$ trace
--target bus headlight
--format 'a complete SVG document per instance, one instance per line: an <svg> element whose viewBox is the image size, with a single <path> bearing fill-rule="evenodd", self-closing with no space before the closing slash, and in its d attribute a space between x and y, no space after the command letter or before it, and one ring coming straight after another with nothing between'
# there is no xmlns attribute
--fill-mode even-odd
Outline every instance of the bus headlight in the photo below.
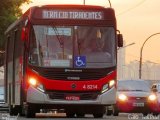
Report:
<svg viewBox="0 0 160 120"><path fill-rule="evenodd" d="M37 87L38 90L42 92L45 92L44 87L42 84L39 84Z"/></svg>
<svg viewBox="0 0 160 120"><path fill-rule="evenodd" d="M36 88L37 89L42 92L45 92L44 87L41 83L40 83L34 78L30 78L29 80L29 84Z"/></svg>
<svg viewBox="0 0 160 120"><path fill-rule="evenodd" d="M148 100L153 101L155 101L157 98L155 94L151 94L148 98Z"/></svg>
<svg viewBox="0 0 160 120"><path fill-rule="evenodd" d="M103 85L103 87L101 93L104 93L105 92L111 88L115 85L115 80L110 80L108 84Z"/></svg>
<svg viewBox="0 0 160 120"><path fill-rule="evenodd" d="M115 84L115 80L110 80L109 85L110 88L114 86Z"/></svg>
<svg viewBox="0 0 160 120"><path fill-rule="evenodd" d="M35 87L36 85L37 87L37 83L38 83L36 79L34 78L30 78L29 80L29 84Z"/></svg>
<svg viewBox="0 0 160 120"><path fill-rule="evenodd" d="M110 88L108 86L110 85L106 84L105 84L102 89L101 93L107 92L106 91Z"/></svg>

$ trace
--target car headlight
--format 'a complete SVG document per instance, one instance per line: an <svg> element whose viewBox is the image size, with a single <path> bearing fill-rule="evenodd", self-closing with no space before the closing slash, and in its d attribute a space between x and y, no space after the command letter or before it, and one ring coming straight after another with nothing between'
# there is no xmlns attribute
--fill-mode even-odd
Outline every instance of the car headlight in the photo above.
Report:
<svg viewBox="0 0 160 120"><path fill-rule="evenodd" d="M45 92L44 87L41 83L40 83L34 78L30 78L29 80L29 84L37 89L42 92Z"/></svg>
<svg viewBox="0 0 160 120"><path fill-rule="evenodd" d="M148 98L148 100L153 101L155 101L157 98L155 94L151 94Z"/></svg>
<svg viewBox="0 0 160 120"><path fill-rule="evenodd" d="M118 97L118 99L122 101L126 101L128 99L126 95L122 94L121 93Z"/></svg>

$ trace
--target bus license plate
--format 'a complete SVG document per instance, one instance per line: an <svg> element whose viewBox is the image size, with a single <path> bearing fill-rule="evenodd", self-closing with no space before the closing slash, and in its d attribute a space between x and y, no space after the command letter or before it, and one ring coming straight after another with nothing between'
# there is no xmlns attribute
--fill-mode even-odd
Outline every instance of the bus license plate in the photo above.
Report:
<svg viewBox="0 0 160 120"><path fill-rule="evenodd" d="M144 107L144 103L133 103L133 106L136 107Z"/></svg>
<svg viewBox="0 0 160 120"><path fill-rule="evenodd" d="M79 96L69 95L65 97L66 100L75 101L81 100L80 99L80 97Z"/></svg>

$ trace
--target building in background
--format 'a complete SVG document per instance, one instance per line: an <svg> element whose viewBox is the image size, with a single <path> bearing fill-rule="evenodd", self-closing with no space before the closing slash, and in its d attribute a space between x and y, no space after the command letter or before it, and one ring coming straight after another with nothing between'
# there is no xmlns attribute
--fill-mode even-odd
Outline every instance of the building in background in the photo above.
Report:
<svg viewBox="0 0 160 120"><path fill-rule="evenodd" d="M118 77L117 75L118 79L120 79L124 78L125 74L124 70L123 65L125 65L125 48L121 47L123 48L119 48L117 54L118 54L117 57L117 71Z"/></svg>
<svg viewBox="0 0 160 120"><path fill-rule="evenodd" d="M142 79L147 80L159 81L160 79L160 64L149 61L146 61L142 63ZM123 70L124 72L123 77L119 78L122 79L139 79L139 61L135 60L136 61L133 61L128 64L124 64L123 67L124 65L124 70Z"/></svg>

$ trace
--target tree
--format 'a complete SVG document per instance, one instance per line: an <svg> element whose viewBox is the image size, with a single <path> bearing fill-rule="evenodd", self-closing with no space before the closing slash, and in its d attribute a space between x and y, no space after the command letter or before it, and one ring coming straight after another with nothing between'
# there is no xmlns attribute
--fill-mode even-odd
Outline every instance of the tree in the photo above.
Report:
<svg viewBox="0 0 160 120"><path fill-rule="evenodd" d="M0 0L0 65L1 67L4 63L4 55L2 51L4 50L5 46L5 39L4 34L9 25L11 24L18 18L22 15L22 9L21 11L20 6L24 3L28 3L32 1L30 0Z"/></svg>
<svg viewBox="0 0 160 120"><path fill-rule="evenodd" d="M22 15L22 9L21 11L20 6L24 3L28 3L32 1L29 0L1 0L0 3L1 1L0 6L0 50L3 50L4 48L4 33L8 26L12 23L18 18Z"/></svg>

